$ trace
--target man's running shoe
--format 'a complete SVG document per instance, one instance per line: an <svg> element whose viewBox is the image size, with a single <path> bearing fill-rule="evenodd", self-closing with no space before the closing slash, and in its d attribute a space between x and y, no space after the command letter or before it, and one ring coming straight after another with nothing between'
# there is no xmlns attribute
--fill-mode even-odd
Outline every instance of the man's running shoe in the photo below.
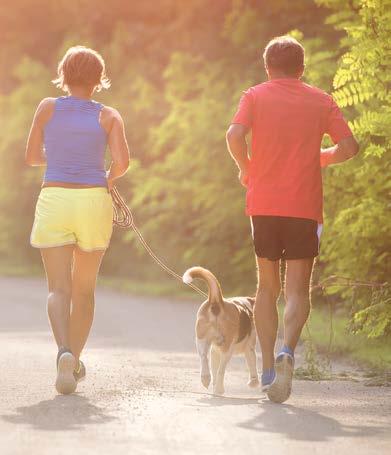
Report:
<svg viewBox="0 0 391 455"><path fill-rule="evenodd" d="M282 351L277 357L275 363L275 369L276 375L275 379L266 392L269 399L274 402L278 403L282 403L286 401L289 397L291 393L293 372L294 370L294 357L288 353Z"/></svg>
<svg viewBox="0 0 391 455"><path fill-rule="evenodd" d="M267 392L267 391L275 380L276 374L274 368L270 369L268 369L262 372L261 379L261 388L262 392Z"/></svg>
<svg viewBox="0 0 391 455"><path fill-rule="evenodd" d="M76 389L77 384L74 375L75 366L76 362L74 357L70 350L66 348L60 348L57 357L57 376L55 384L56 389L59 393L64 394L68 394L73 393Z"/></svg>
<svg viewBox="0 0 391 455"><path fill-rule="evenodd" d="M78 368L75 368L73 374L76 381L78 383L84 380L86 376L86 369L84 364L80 359L79 361Z"/></svg>

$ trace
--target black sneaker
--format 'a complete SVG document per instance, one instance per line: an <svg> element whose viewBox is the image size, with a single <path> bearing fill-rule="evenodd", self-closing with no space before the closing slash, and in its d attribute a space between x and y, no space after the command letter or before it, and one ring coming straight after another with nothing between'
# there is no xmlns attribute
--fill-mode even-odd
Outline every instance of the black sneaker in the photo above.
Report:
<svg viewBox="0 0 391 455"><path fill-rule="evenodd" d="M84 364L80 359L79 361L78 368L75 368L73 375L76 381L76 383L78 383L84 380L86 376L86 369Z"/></svg>
<svg viewBox="0 0 391 455"><path fill-rule="evenodd" d="M59 349L57 357L57 376L55 384L56 389L59 393L64 394L68 394L73 393L76 389L77 384L73 374L75 367L76 361L72 353L69 349L63 347Z"/></svg>

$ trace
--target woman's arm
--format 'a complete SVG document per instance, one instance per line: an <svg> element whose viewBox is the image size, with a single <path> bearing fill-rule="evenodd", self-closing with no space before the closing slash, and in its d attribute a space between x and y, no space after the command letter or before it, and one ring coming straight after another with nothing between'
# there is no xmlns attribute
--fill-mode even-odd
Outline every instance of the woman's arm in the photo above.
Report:
<svg viewBox="0 0 391 455"><path fill-rule="evenodd" d="M46 159L43 148L43 132L45 124L48 122L53 114L54 110L55 98L45 98L39 104L35 113L29 135L25 155L25 161L27 165L34 166L41 166L46 165Z"/></svg>
<svg viewBox="0 0 391 455"><path fill-rule="evenodd" d="M113 186L114 181L122 176L127 172L129 165L129 151L125 133L124 122L119 112L112 108L105 107L102 112L102 117L101 119L102 125L108 133L108 143L112 161L107 175L108 187L110 191Z"/></svg>

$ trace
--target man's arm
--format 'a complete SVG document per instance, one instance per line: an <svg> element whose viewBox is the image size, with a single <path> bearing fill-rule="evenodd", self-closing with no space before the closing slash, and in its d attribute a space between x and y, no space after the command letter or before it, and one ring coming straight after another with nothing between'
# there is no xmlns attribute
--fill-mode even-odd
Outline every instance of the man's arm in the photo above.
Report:
<svg viewBox="0 0 391 455"><path fill-rule="evenodd" d="M247 186L249 165L248 148L246 139L246 135L249 130L244 125L238 124L231 124L226 134L226 138L228 150L239 169L239 179L242 185L246 187Z"/></svg>
<svg viewBox="0 0 391 455"><path fill-rule="evenodd" d="M332 147L324 149L321 149L320 162L321 160L321 167L326 167L330 165L335 164L341 163L354 157L358 153L359 149L358 143L353 136L352 136L341 139L337 144Z"/></svg>

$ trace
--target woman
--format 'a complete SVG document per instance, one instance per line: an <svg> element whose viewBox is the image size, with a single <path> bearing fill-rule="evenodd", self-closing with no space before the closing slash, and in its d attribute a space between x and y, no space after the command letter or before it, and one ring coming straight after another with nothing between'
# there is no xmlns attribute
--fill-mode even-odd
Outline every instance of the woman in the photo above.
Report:
<svg viewBox="0 0 391 455"><path fill-rule="evenodd" d="M109 244L112 231L112 200L109 192L114 181L125 174L129 165L129 154L122 118L116 110L91 100L94 92L109 87L110 83L106 76L104 59L95 51L81 46L69 48L58 66L58 78L53 82L68 94L58 98L46 98L38 105L29 135L26 152L26 164L33 166L47 166L41 192L38 199L31 237L31 245L40 249L47 277L49 292L47 302L48 314L55 340L58 346L56 388L59 393L66 394L74 392L79 381L85 378L86 370L79 358L90 331L94 312L94 294L100 263ZM108 144L112 161L109 170L105 172L105 151Z"/></svg>

